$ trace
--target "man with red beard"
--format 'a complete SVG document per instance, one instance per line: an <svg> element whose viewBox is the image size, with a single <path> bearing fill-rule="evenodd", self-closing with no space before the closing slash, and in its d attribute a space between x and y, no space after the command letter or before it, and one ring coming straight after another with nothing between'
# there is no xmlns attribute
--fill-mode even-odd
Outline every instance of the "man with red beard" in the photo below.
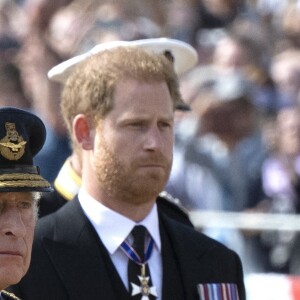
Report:
<svg viewBox="0 0 300 300"><path fill-rule="evenodd" d="M180 76L190 70L197 64L198 58L196 50L191 46L183 41L167 38L153 38L149 39L144 39L125 41L112 41L96 45L91 50L84 54L77 56L54 67L48 72L50 81L58 82L64 84L69 75L77 64L89 56L97 53L98 49L101 51L104 47L111 47L128 45L141 48L163 54L173 61L175 71ZM54 193L46 193L42 195L39 204L39 218L49 214L57 210L69 201L73 200L78 193L81 185L81 156L79 151L72 151L71 155L66 159L53 183L54 189ZM156 203L159 211L161 210L171 217L189 226L194 227L189 217L187 210L184 208L179 199L173 197L164 190L157 199ZM178 103L175 114L181 114L190 110L190 106L184 103Z"/></svg>
<svg viewBox="0 0 300 300"><path fill-rule="evenodd" d="M82 168L82 184L77 198L66 204L58 211L41 219L37 227L30 270L25 278L11 289L24 300L83 299L103 299L107 300L122 299L170 299L175 300L210 299L205 296L214 291L222 295L227 295L227 299L246 299L241 262L237 254L215 241L171 218L157 209L157 198L166 185L171 170L174 133L174 111L182 102L177 76L172 62L164 55L134 47L123 45L99 51L78 64L65 83L62 96L61 109L71 137L74 149L80 153Z"/></svg>

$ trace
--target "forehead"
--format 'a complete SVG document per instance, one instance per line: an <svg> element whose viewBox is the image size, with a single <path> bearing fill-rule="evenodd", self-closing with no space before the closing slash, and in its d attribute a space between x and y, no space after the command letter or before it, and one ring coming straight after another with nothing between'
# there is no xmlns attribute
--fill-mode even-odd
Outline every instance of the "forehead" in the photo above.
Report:
<svg viewBox="0 0 300 300"><path fill-rule="evenodd" d="M27 199L25 200L33 199L33 194L30 192L0 192L0 201L9 201L18 200L22 200Z"/></svg>
<svg viewBox="0 0 300 300"><path fill-rule="evenodd" d="M141 112L146 112L150 110L155 110L160 111L169 110L173 111L173 103L167 84L163 81L142 81L134 79L128 78L121 81L116 85L114 96L114 104L115 108L120 107L123 109L128 111L133 110L137 110Z"/></svg>

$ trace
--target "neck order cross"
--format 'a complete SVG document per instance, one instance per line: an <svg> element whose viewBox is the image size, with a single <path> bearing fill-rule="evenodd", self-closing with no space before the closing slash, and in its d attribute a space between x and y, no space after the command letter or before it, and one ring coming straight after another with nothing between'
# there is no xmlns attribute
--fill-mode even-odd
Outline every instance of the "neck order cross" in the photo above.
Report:
<svg viewBox="0 0 300 300"><path fill-rule="evenodd" d="M134 227L131 233L134 240L132 245L126 240L122 243L121 248L126 255L129 259L128 265L128 269L129 291L133 299L147 300L150 299L156 299L157 295L156 288L151 285L151 281L149 268L147 263L151 256L154 244L154 240L148 233L146 228L142 225L138 225ZM145 246L146 235L148 235L148 241L146 247Z"/></svg>

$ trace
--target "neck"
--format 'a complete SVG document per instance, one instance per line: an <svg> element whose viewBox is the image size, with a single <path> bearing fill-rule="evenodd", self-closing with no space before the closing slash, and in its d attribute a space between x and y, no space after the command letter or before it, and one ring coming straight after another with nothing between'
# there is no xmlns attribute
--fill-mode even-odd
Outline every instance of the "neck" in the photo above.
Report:
<svg viewBox="0 0 300 300"><path fill-rule="evenodd" d="M113 203L109 202L109 203L102 202L102 204L119 213L137 223L143 221L150 212L153 206L155 201L152 201L154 202L135 205L130 204L128 205L118 205L121 203Z"/></svg>
<svg viewBox="0 0 300 300"><path fill-rule="evenodd" d="M130 201L125 197L119 196L123 198L109 196L104 192L99 191L96 193L92 191L88 190L86 191L95 199L105 206L126 217L137 223L141 221L149 214L155 203L156 199L154 197L152 200L138 199L135 198L135 201Z"/></svg>
<svg viewBox="0 0 300 300"><path fill-rule="evenodd" d="M70 157L70 163L73 169L79 177L80 175L81 177L81 162L79 156L74 152Z"/></svg>

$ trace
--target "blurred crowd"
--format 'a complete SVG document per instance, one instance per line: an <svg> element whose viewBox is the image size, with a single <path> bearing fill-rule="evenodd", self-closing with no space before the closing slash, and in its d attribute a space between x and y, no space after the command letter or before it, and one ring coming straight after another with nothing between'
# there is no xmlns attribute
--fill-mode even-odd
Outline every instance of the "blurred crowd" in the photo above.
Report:
<svg viewBox="0 0 300 300"><path fill-rule="evenodd" d="M199 54L198 66L181 77L182 95L192 110L187 112L176 112L174 160L171 176L166 188L173 196L179 198L186 209L198 209L296 214L300 212L300 18L300 0L65 0L0 0L0 106L12 105L34 111L47 123L48 137L44 149L36 159L48 180L53 181L62 165L71 152L67 135L59 110L61 85L48 80L47 73L50 68L62 61L88 50L98 43L113 40L131 40L165 36L185 41L194 46ZM300 242L297 232L268 231L254 232L208 232L239 252L244 263L246 272L280 272L292 274L300 274L299 258Z"/></svg>

